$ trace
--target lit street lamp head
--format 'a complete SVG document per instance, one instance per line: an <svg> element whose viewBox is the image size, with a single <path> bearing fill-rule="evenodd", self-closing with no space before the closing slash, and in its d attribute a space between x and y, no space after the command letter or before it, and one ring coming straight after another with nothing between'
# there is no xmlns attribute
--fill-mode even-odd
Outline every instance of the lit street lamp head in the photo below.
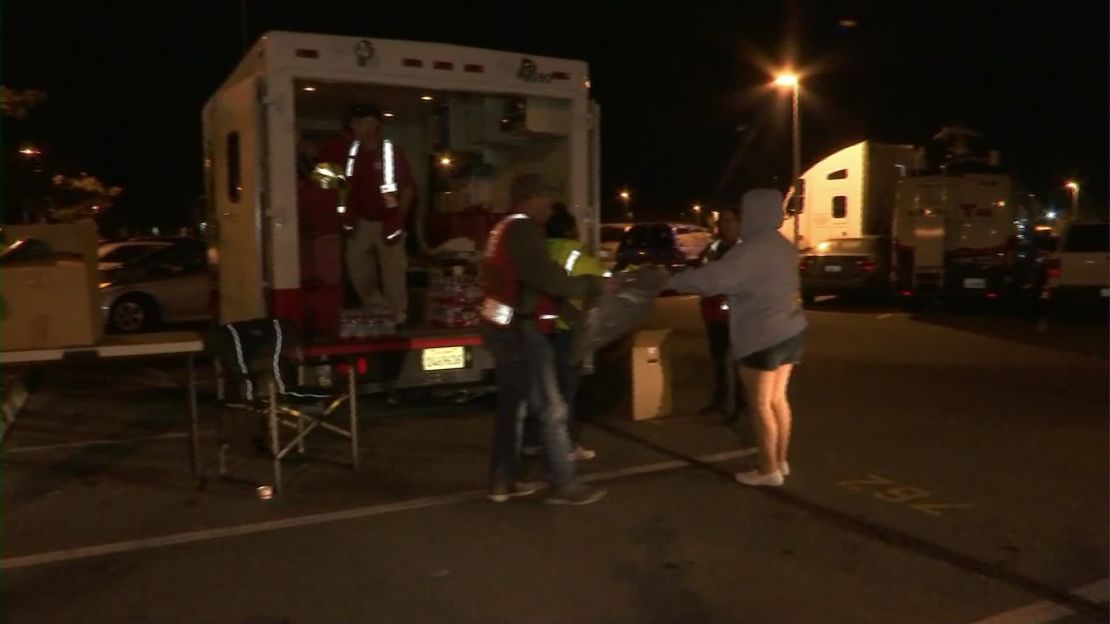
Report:
<svg viewBox="0 0 1110 624"><path fill-rule="evenodd" d="M621 199L626 201L630 199L630 195L629 191L620 191L619 196Z"/></svg>
<svg viewBox="0 0 1110 624"><path fill-rule="evenodd" d="M799 79L797 75L792 73L781 73L776 76L774 82L776 86L793 88L797 88L799 84Z"/></svg>
<svg viewBox="0 0 1110 624"><path fill-rule="evenodd" d="M1079 188L1079 184L1074 181L1068 181L1064 186L1074 193L1074 192L1078 192Z"/></svg>

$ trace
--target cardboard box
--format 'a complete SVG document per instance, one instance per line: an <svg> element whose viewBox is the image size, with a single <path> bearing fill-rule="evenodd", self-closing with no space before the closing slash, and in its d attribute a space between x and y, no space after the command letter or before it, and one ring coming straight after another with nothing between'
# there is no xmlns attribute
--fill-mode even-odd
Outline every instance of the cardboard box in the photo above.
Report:
<svg viewBox="0 0 1110 624"><path fill-rule="evenodd" d="M671 367L668 341L671 331L666 329L658 330L642 330L636 333L633 342L631 357L632 381L632 403L631 418L638 421L671 415L672 410Z"/></svg>
<svg viewBox="0 0 1110 624"><path fill-rule="evenodd" d="M102 334L103 321L96 300L95 284L90 287L88 267L84 261L61 259L44 259L0 268L0 349L7 351L89 346L97 342Z"/></svg>
<svg viewBox="0 0 1110 624"><path fill-rule="evenodd" d="M95 225L92 221L72 224L39 224L4 226L1 231L3 247L25 238L33 238L46 242L55 252L80 254L82 261L50 259L13 264L0 269L0 350L28 350L92 345L102 338L104 323L100 310L98 282L99 276L97 255L98 237Z"/></svg>

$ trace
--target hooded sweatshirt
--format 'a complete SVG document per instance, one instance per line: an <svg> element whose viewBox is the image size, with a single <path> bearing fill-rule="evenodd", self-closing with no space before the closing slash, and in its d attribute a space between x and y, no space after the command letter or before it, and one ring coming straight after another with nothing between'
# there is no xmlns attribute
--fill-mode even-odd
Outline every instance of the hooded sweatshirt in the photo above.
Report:
<svg viewBox="0 0 1110 624"><path fill-rule="evenodd" d="M729 303L729 325L734 359L739 359L776 345L798 334L808 326L800 303L800 283L797 252L792 244L777 231L783 222L782 195L774 189L753 189L744 194L741 204L740 242L736 244L719 260L671 277L669 287L673 290L705 296L727 295Z"/></svg>

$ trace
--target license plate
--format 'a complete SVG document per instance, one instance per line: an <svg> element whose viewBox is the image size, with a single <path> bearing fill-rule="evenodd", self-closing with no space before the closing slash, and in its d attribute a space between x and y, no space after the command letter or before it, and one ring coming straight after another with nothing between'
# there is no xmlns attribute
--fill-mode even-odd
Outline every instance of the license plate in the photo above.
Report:
<svg viewBox="0 0 1110 624"><path fill-rule="evenodd" d="M979 278L967 278L963 280L963 285L965 289L985 289L987 284L985 279Z"/></svg>
<svg viewBox="0 0 1110 624"><path fill-rule="evenodd" d="M429 371L448 370L465 368L466 364L465 347L458 346L456 347L445 347L424 349L422 353L422 366L424 371Z"/></svg>
<svg viewBox="0 0 1110 624"><path fill-rule="evenodd" d="M1100 293L1102 297L1110 297L1110 288L1103 288L1105 289L1101 289Z"/></svg>
<svg viewBox="0 0 1110 624"><path fill-rule="evenodd" d="M828 265L824 267L824 268L827 273L839 273L843 271L843 267L839 265Z"/></svg>

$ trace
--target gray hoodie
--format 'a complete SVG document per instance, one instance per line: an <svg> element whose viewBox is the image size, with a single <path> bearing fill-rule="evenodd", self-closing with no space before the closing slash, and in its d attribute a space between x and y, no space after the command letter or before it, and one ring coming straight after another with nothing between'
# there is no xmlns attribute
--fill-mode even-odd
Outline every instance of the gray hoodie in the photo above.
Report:
<svg viewBox="0 0 1110 624"><path fill-rule="evenodd" d="M782 195L774 189L752 189L742 197L740 241L719 260L696 269L683 272L671 278L669 287L677 291L708 296L723 294L728 296L730 311L729 325L733 356L738 359L775 345L803 331L807 326L800 300L800 283L797 252L791 243L777 231L783 222Z"/></svg>

